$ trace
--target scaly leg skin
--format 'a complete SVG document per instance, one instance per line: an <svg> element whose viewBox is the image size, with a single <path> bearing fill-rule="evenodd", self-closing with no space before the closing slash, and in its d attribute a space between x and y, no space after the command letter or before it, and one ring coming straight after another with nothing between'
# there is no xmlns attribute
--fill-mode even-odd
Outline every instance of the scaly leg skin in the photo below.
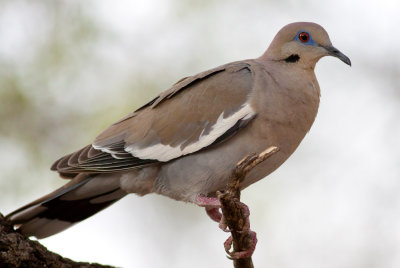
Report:
<svg viewBox="0 0 400 268"><path fill-rule="evenodd" d="M200 194L196 197L195 201L195 205L196 204L201 207L218 208L222 207L221 206L221 204L217 197L207 197L201 194Z"/></svg>
<svg viewBox="0 0 400 268"><path fill-rule="evenodd" d="M250 212L248 206L240 202L241 207L245 218L245 222L243 228L241 232L248 232L250 237L249 244L249 249L244 251L236 252L231 252L229 251L232 246L232 238L231 236L225 241L224 246L225 250L229 256L233 259L247 258L251 257L256 247L257 241L256 233L250 230L250 223L249 218ZM225 219L219 210L221 205L218 198L207 197L203 195L198 195L195 201L198 206L205 207L207 215L213 220L219 223L219 228L226 232L229 232Z"/></svg>
<svg viewBox="0 0 400 268"><path fill-rule="evenodd" d="M195 201L196 204L201 207L205 207L206 212L209 217L213 220L217 222L221 222L222 219L222 215L219 210L221 206L220 201L216 198L211 197L207 197L203 195L198 195Z"/></svg>
<svg viewBox="0 0 400 268"><path fill-rule="evenodd" d="M220 211L219 212L219 208L208 208L206 207L205 209L207 214L210 218L216 222L220 223L223 217Z"/></svg>

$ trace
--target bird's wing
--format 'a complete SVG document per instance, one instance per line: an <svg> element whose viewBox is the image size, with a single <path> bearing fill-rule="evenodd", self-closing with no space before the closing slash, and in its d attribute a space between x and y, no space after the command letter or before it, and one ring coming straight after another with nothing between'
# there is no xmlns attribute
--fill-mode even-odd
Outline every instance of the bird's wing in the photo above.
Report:
<svg viewBox="0 0 400 268"><path fill-rule="evenodd" d="M230 137L243 127L256 115L248 102L248 98L253 86L253 75L250 61L230 63L181 80L151 101L126 117L112 125L97 137L93 143L74 153L61 158L53 164L52 169L67 177L80 172L89 172L99 173L120 171L172 160L198 151L223 141Z"/></svg>

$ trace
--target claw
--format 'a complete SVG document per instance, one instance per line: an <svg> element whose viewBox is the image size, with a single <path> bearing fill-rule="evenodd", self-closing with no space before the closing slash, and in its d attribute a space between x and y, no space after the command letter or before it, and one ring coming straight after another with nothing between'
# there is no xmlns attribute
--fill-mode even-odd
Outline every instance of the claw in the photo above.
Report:
<svg viewBox="0 0 400 268"><path fill-rule="evenodd" d="M246 258L250 258L254 252L256 247L257 241L256 233L252 231L249 230L249 237L247 237L248 241L248 248L247 250L235 252L236 251L230 251L230 250L232 246L232 239L231 235L224 243L224 246L225 250L228 255L228 258L234 260Z"/></svg>
<svg viewBox="0 0 400 268"><path fill-rule="evenodd" d="M231 235L224 243L224 247L226 252L229 256L231 255L230 248L231 250L233 239Z"/></svg>

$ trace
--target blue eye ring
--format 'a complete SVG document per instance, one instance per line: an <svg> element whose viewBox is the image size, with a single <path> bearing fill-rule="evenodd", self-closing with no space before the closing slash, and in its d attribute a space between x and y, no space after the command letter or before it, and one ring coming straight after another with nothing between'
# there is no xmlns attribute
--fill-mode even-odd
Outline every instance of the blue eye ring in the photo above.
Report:
<svg viewBox="0 0 400 268"><path fill-rule="evenodd" d="M309 33L305 32L301 32L298 34L298 38L302 43L306 43L310 40L310 36Z"/></svg>
<svg viewBox="0 0 400 268"><path fill-rule="evenodd" d="M302 30L297 33L295 39L296 40L301 43L305 45L316 45L316 44L309 33L306 31Z"/></svg>

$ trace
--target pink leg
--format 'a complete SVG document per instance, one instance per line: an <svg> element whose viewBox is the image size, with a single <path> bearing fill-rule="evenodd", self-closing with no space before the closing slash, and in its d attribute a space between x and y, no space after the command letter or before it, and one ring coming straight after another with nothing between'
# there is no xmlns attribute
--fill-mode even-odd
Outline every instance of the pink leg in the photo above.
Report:
<svg viewBox="0 0 400 268"><path fill-rule="evenodd" d="M221 213L219 210L219 208L208 208L206 207L205 209L207 214L210 218L216 222L220 222L222 218L222 214Z"/></svg>
<svg viewBox="0 0 400 268"><path fill-rule="evenodd" d="M258 239L257 241L256 233L252 231L249 231L250 237L249 245L249 249L248 249L244 251L235 252L231 252L229 251L232 246L232 238L231 236L225 241L224 246L226 252L230 257L232 259L236 259L247 258L251 257L255 250L256 246Z"/></svg>
<svg viewBox="0 0 400 268"><path fill-rule="evenodd" d="M195 204L196 204L201 207L220 208L221 206L220 202L218 199L218 198L211 197L207 197L201 194L197 196L195 200Z"/></svg>
<svg viewBox="0 0 400 268"><path fill-rule="evenodd" d="M245 232L245 231L249 232L250 237L249 240L249 249L244 251L236 252L231 252L229 251L232 246L232 237L230 237L224 242L224 247L227 253L232 259L236 259L245 258L251 257L256 247L257 241L256 233L250 230L250 223L249 218L250 212L248 206L243 203L240 203L242 207L245 218L245 224L241 232ZM219 210L221 206L220 202L217 198L207 197L203 195L198 195L195 202L198 206L205 207L207 215L213 220L219 223L219 227L224 231L230 232L227 228L225 220L223 216Z"/></svg>
<svg viewBox="0 0 400 268"><path fill-rule="evenodd" d="M219 198L215 198L207 197L203 195L198 195L195 201L195 202L198 206L205 207L207 215L213 220L217 222L220 222L222 218L222 214L218 211L221 205L218 199Z"/></svg>

